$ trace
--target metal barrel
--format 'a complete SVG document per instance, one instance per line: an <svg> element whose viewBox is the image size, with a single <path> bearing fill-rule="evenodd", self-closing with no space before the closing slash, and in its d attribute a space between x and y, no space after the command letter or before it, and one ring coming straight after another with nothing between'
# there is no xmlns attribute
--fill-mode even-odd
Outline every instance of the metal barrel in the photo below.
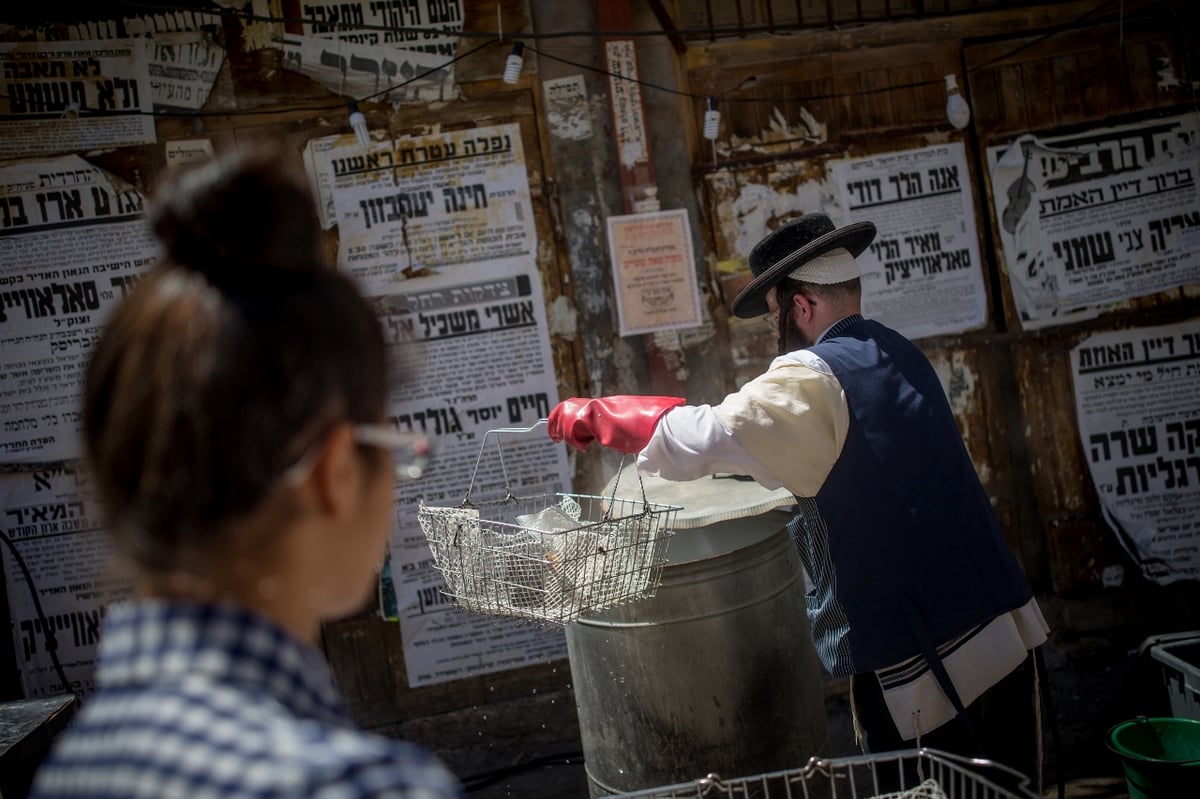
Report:
<svg viewBox="0 0 1200 799"><path fill-rule="evenodd" d="M803 571L797 553L776 512L675 533L656 596L582 617L567 627L566 635L590 795L595 797L677 783L716 773L729 778L803 766L812 755L827 755L829 743L822 670L812 645L805 610Z"/></svg>

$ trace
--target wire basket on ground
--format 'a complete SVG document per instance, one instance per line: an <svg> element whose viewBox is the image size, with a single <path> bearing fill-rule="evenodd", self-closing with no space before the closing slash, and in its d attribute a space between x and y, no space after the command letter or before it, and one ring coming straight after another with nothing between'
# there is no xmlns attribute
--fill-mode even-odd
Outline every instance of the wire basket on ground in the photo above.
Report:
<svg viewBox="0 0 1200 799"><path fill-rule="evenodd" d="M805 767L734 779L724 779L714 774L691 782L648 789L619 796L646 799L1033 799L1034 794L1027 789L1028 781L1016 771L992 761L966 758L937 750L924 748L831 759L813 757Z"/></svg>
<svg viewBox="0 0 1200 799"><path fill-rule="evenodd" d="M612 497L559 493L518 498L511 493L505 471L506 497L495 501L471 502L471 488L460 507L419 506L418 519L444 582L443 592L460 608L481 614L517 617L565 625L585 613L652 596L659 583L677 507ZM484 433L516 432L529 432L532 428L494 430Z"/></svg>

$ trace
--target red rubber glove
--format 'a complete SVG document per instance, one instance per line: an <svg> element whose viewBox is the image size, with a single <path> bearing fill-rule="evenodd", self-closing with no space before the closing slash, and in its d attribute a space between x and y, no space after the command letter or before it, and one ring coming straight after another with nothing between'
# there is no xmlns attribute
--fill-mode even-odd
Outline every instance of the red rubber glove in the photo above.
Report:
<svg viewBox="0 0 1200 799"><path fill-rule="evenodd" d="M661 417L670 409L685 404L685 399L673 397L625 395L617 395L598 399L572 398L559 403L548 416L548 430L550 438L557 443L563 441L584 452L594 440L604 446L628 454L640 452L651 438Z"/></svg>

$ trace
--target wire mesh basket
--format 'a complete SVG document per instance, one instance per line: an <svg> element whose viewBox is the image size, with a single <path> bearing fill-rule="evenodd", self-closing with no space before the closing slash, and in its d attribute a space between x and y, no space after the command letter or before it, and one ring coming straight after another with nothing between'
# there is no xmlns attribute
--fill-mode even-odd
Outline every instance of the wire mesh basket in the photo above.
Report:
<svg viewBox="0 0 1200 799"><path fill-rule="evenodd" d="M583 614L653 595L659 583L677 507L645 501L627 499L563 493L518 497L511 492L498 439L497 448L505 483L506 497L493 501L471 502L478 460L463 504L453 507L419 506L417 516L445 585L442 590L459 608L480 614L510 616L565 625ZM480 457L489 434L529 432L546 421L542 420L530 428L505 428L485 432Z"/></svg>
<svg viewBox="0 0 1200 799"><path fill-rule="evenodd" d="M694 781L618 795L651 799L1034 799L1025 777L1010 768L988 760L966 758L938 750L923 748L832 759L813 757L805 767L734 779L723 779L715 773Z"/></svg>

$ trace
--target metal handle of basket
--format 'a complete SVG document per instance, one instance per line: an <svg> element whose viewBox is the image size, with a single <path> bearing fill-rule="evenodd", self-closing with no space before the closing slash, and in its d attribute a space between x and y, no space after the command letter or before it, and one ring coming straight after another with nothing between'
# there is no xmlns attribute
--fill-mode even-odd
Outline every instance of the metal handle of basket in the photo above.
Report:
<svg viewBox="0 0 1200 799"><path fill-rule="evenodd" d="M488 436L496 433L497 451L505 486L506 498L513 498L498 434L521 434L531 432L542 426L548 424L548 418L540 418L528 427L509 427L492 429L484 432L469 486L462 505L470 505L471 497ZM617 488L619 484L620 474L623 470L625 454L622 453L617 475L609 501L609 507L605 514L606 518L615 504ZM641 490L643 510L648 513L650 509L641 475L635 472Z"/></svg>
<svg viewBox="0 0 1200 799"><path fill-rule="evenodd" d="M515 427L497 428L485 431L482 436L480 448L471 477L470 483L463 502L464 505L470 504L471 497L488 436L496 434L497 451L504 480L506 495L511 498L512 494L501 448L498 434L515 434L528 433L548 423L548 418L541 418L528 427Z"/></svg>

